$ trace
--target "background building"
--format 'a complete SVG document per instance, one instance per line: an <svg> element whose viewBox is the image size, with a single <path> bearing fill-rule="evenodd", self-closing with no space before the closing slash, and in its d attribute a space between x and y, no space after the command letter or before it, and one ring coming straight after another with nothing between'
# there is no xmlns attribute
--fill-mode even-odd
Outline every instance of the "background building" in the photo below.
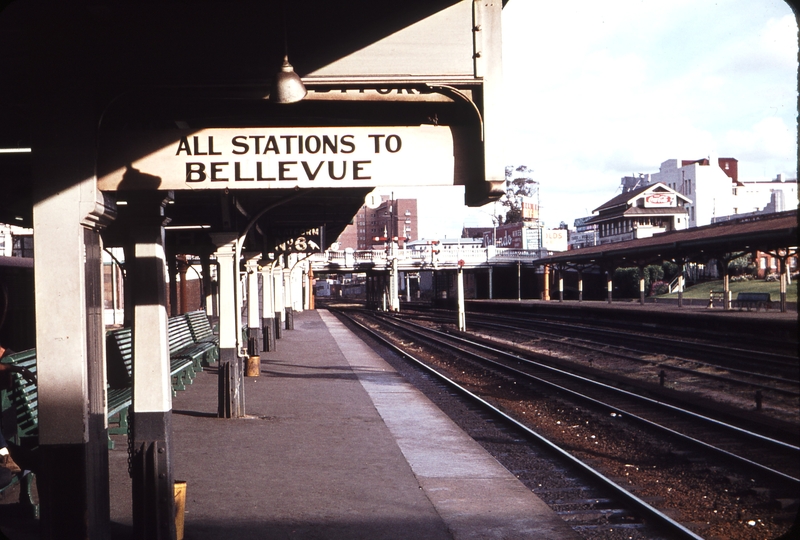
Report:
<svg viewBox="0 0 800 540"><path fill-rule="evenodd" d="M692 201L660 182L652 185L644 185L618 195L594 210L597 214L583 224L596 226L598 233L597 245L650 237L659 233L688 228L687 207Z"/></svg>
<svg viewBox="0 0 800 540"><path fill-rule="evenodd" d="M780 174L772 181L741 181L738 175L738 161L734 158L705 158L697 160L685 160L671 159L662 163L658 173L648 174L641 174L637 177L626 177L622 179L623 190L660 182L691 200L686 206L690 227L700 226L741 216L782 211L797 207L797 179L786 179Z"/></svg>
<svg viewBox="0 0 800 540"><path fill-rule="evenodd" d="M417 199L392 199L383 195L381 204L373 209L363 206L355 216L352 223L346 227L337 240L339 249L351 248L359 250L371 249L375 246L382 246L383 241L375 241L374 237L398 238L398 243L401 248L406 242L418 238L418 222Z"/></svg>

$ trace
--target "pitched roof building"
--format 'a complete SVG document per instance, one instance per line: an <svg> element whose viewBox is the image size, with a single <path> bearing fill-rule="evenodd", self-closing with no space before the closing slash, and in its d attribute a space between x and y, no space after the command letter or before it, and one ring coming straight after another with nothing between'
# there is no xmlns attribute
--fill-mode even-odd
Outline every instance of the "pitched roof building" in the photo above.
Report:
<svg viewBox="0 0 800 540"><path fill-rule="evenodd" d="M690 199L661 183L637 187L616 196L593 211L596 215L585 222L586 225L596 225L598 233L597 245L649 237L659 233L689 228L689 221L686 205L693 203Z"/></svg>

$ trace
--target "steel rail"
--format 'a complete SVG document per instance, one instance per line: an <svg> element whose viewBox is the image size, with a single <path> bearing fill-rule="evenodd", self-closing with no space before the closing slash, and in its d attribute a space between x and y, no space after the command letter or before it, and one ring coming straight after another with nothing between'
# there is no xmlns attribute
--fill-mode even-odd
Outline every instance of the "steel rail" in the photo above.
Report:
<svg viewBox="0 0 800 540"><path fill-rule="evenodd" d="M735 426L667 403L643 396L578 375L524 358L520 356L456 336L404 321L422 331L443 337L517 361L522 362L571 379L659 407L681 415L705 422L723 429L732 431L767 444L771 444L793 452L800 452L800 447ZM486 358L479 358L507 370L608 409L621 412L638 421L652 427L730 459L793 483L800 484L800 479L697 439L651 421L640 416L582 394L578 392ZM401 327L396 321L386 321ZM448 345L439 341L439 345ZM459 350L463 353L468 351Z"/></svg>
<svg viewBox="0 0 800 540"><path fill-rule="evenodd" d="M707 373L677 366L672 366L619 353L603 352L607 354L613 354L634 361L654 365L668 369L689 373L708 378L750 386L756 388L772 391L793 397L800 397L800 391L790 390L768 386L764 384ZM775 383L794 384L800 387L800 381L788 379L781 377L752 372L696 359L677 356L668 356L672 359L689 362L701 366L722 369L735 374L756 378ZM596 351L597 342L584 339L571 337L570 346ZM509 327L501 324L481 320L477 322L473 321L473 325L477 324L480 327L509 331ZM614 347L620 351L645 355L654 353L626 347L603 343L603 345ZM536 330L539 334L553 337L545 337L553 341L559 341L554 338L563 338L563 335L545 332ZM521 326L514 326L510 329L523 330L531 330ZM577 341L583 343L573 343Z"/></svg>
<svg viewBox="0 0 800 540"><path fill-rule="evenodd" d="M633 494L557 445L518 421L477 395L397 346L384 337L342 311L336 310L340 314L402 357L411 361L429 373L513 425L568 462L593 478L638 509L641 513L648 516L680 537L695 540L703 540L703 538Z"/></svg>
<svg viewBox="0 0 800 540"><path fill-rule="evenodd" d="M581 332L585 334L592 334L603 337L613 337L617 335L623 336L627 339L638 342L645 341L649 344L654 344L674 350L678 346L685 349L690 345L693 352L698 350L714 354L718 354L721 347L699 341L686 344L673 339L656 336L643 336L634 332L617 330L584 325L579 325ZM733 361L751 363L755 355L760 363L768 362L774 369L783 369L788 368L795 369L798 365L798 357L777 353L773 353L727 346L724 351L728 357L733 357ZM574 331L576 325L553 321L544 321L525 318L524 322L529 323L535 326ZM495 320L500 319L505 320L519 327L520 320L508 318L502 316L491 316ZM485 314L471 313L473 317Z"/></svg>

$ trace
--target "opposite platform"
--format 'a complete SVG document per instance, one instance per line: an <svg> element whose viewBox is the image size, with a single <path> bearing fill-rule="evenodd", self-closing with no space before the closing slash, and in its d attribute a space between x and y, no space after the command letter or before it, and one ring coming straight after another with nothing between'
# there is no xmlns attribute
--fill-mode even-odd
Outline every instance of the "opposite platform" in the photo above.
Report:
<svg viewBox="0 0 800 540"><path fill-rule="evenodd" d="M186 540L279 538L376 539L578 538L576 534L550 509L418 391L327 311L295 313L295 330L284 332L275 352L264 353L260 377L245 379L247 419L217 419L217 374L209 369L199 375L194 384L174 399L173 434L175 479L188 481L185 522ZM123 537L130 529L130 493L124 439L111 454L114 537Z"/></svg>

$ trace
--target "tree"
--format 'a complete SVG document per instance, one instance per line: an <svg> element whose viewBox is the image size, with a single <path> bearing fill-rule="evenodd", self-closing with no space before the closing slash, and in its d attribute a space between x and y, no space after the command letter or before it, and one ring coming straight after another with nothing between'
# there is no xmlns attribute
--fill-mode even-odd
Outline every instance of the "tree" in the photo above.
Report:
<svg viewBox="0 0 800 540"><path fill-rule="evenodd" d="M523 222L523 198L532 196L534 192L536 181L532 179L533 170L524 164L519 166L506 166L505 171L505 177L506 189L505 194L501 197L500 202L507 210L504 218L498 216L498 224L518 223Z"/></svg>

